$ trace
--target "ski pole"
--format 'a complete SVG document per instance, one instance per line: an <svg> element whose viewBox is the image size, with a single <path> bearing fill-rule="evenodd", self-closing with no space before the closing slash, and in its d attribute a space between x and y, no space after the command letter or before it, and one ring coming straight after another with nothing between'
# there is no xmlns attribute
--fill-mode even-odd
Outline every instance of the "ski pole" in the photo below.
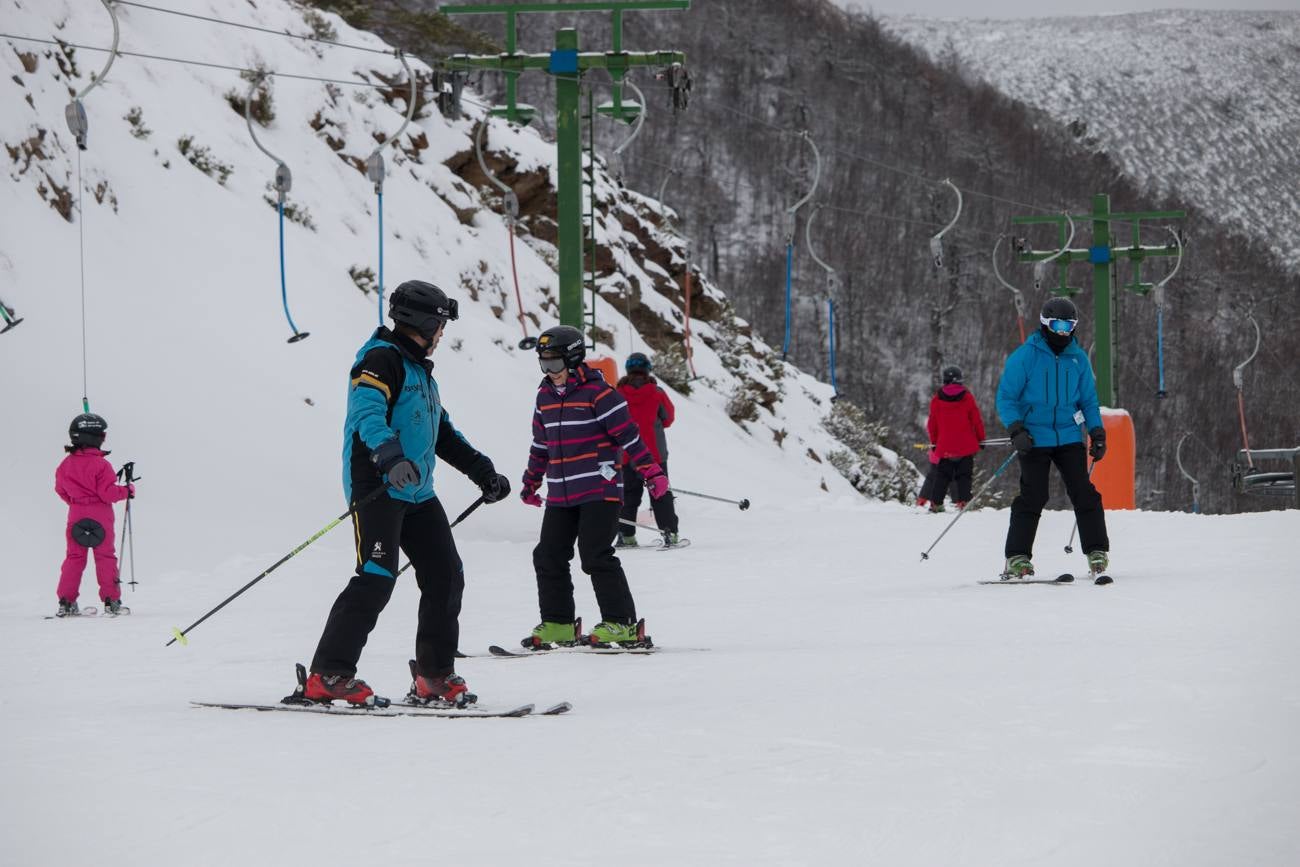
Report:
<svg viewBox="0 0 1300 867"><path fill-rule="evenodd" d="M990 438L980 441L979 445L983 447L996 446L1003 446L1010 445L1010 438L1006 437L1000 438ZM913 448L920 450L928 449L934 447L929 443L914 443Z"/></svg>
<svg viewBox="0 0 1300 867"><path fill-rule="evenodd" d="M458 525L480 506L485 502L485 498L481 496L476 500L467 508L449 525L449 529L453 529ZM400 577L411 565L410 560L397 573Z"/></svg>
<svg viewBox="0 0 1300 867"><path fill-rule="evenodd" d="M4 328L0 329L0 333L4 333L15 327L23 321L22 317L17 317L14 309L9 307L2 301L0 301L0 318L2 318L4 323Z"/></svg>
<svg viewBox="0 0 1300 867"><path fill-rule="evenodd" d="M183 630L173 628L173 638L164 645L168 646L179 641L183 644L189 644L185 636L191 631L263 579L280 566L349 517L387 491L389 486L384 485L360 500L346 512L332 521L308 539L285 555L253 579Z"/></svg>
<svg viewBox="0 0 1300 867"><path fill-rule="evenodd" d="M657 526L648 525L625 519L620 517L619 522L624 525L650 530L657 532L661 532Z"/></svg>
<svg viewBox="0 0 1300 867"><path fill-rule="evenodd" d="M121 585L121 558L127 555L127 543L130 539L130 550L131 580L128 584L134 589L137 583L134 576L133 530L131 522L131 497L126 500L122 539L118 549L120 556L116 584ZM123 480L125 484L129 485L140 478L134 476L134 462L127 461L117 473L118 478Z"/></svg>
<svg viewBox="0 0 1300 867"><path fill-rule="evenodd" d="M743 511L750 508L750 502L746 497L739 500L734 500L672 487L670 490L672 493L690 496L722 502L738 506Z"/></svg>
<svg viewBox="0 0 1300 867"><path fill-rule="evenodd" d="M1018 454L1014 450L985 483L971 498L946 527L927 550L921 554L922 561L928 560L930 553L958 520L963 516L1006 468Z"/></svg>
<svg viewBox="0 0 1300 867"><path fill-rule="evenodd" d="M1073 553L1073 544L1076 533L1078 529L1078 520L1076 516L1070 536L1069 540L1064 549L1065 553ZM1090 481L1096 462L1094 461L1089 468L1088 473L1088 477Z"/></svg>

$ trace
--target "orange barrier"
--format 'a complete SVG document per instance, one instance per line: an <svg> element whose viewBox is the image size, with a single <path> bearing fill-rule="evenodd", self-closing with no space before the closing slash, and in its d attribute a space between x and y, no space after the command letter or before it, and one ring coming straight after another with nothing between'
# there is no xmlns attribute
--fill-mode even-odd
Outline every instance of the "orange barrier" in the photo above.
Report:
<svg viewBox="0 0 1300 867"><path fill-rule="evenodd" d="M614 359L606 357L589 357L585 359L585 363L590 367L600 371L608 384L612 386L616 384L619 378L618 365Z"/></svg>
<svg viewBox="0 0 1300 867"><path fill-rule="evenodd" d="M1103 425L1106 432L1107 449L1104 458L1096 464L1092 476L1093 483L1102 496L1105 510L1136 509L1136 461L1135 430L1131 416L1125 410L1102 408Z"/></svg>

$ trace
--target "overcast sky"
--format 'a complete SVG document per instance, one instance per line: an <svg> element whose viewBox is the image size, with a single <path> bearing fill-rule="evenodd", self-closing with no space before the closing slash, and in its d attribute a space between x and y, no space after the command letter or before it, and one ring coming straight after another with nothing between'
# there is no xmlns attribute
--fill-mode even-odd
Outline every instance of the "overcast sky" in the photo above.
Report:
<svg viewBox="0 0 1300 867"><path fill-rule="evenodd" d="M1145 11L1174 8L1197 9L1270 10L1300 11L1300 0L1091 0L1087 2L1071 2L1067 0L833 0L845 8L860 7L884 15L908 14L943 17L998 18L1037 17L1069 15L1091 15Z"/></svg>

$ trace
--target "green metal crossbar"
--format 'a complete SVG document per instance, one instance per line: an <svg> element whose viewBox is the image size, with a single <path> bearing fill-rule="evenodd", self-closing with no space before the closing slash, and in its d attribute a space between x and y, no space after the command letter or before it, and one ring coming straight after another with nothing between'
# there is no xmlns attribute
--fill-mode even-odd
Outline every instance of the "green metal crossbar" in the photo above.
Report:
<svg viewBox="0 0 1300 867"><path fill-rule="evenodd" d="M1051 290L1053 294L1068 296L1080 293L1083 289L1067 285L1069 264L1085 262L1093 264L1095 362L1098 396L1104 406L1116 406L1117 399L1114 387L1115 306L1114 299L1113 272L1116 261L1125 260L1133 264L1133 281L1123 287L1144 295L1152 289L1152 284L1140 282L1141 263L1148 258L1180 255L1177 245L1145 246L1140 243L1140 223L1183 219L1187 216L1182 210L1115 213L1110 212L1110 197L1106 194L1093 195L1092 213L1070 216L1077 223L1092 222L1092 243L1088 248L1067 248L1052 264L1057 268L1058 282ZM1056 224L1059 228L1060 245L1066 244L1068 219L1063 215L1012 217L1012 225ZM1111 223L1128 223L1132 225L1131 245L1127 247L1112 246ZM1027 263L1046 260L1058 253L1058 250L1022 250L1017 255L1018 261Z"/></svg>

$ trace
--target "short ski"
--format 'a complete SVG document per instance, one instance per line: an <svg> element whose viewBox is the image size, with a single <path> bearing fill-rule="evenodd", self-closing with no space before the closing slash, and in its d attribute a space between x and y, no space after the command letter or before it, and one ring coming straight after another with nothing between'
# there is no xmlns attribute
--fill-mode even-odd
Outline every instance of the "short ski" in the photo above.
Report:
<svg viewBox="0 0 1300 867"><path fill-rule="evenodd" d="M1074 576L1068 573L1065 573L1054 579L1044 578L1011 578L987 580L982 580L977 583L987 585L1017 585L1040 584L1054 585L1059 584L1068 584L1074 582Z"/></svg>
<svg viewBox="0 0 1300 867"><path fill-rule="evenodd" d="M615 554L621 555L628 552L643 551L665 551L688 547L692 544L690 538L680 538L676 544L667 545L661 538L651 542L643 544L620 546L615 545Z"/></svg>
<svg viewBox="0 0 1300 867"><path fill-rule="evenodd" d="M92 605L82 609L77 614L66 614L62 616L56 615L46 615L43 619L50 620L54 620L73 619L79 617L93 617L97 616L99 612L97 608ZM123 608L124 613L129 613L129 609Z"/></svg>
<svg viewBox="0 0 1300 867"><path fill-rule="evenodd" d="M489 658L524 658L557 655L648 655L664 652L670 653L681 652L707 652L710 648L696 647L663 647L659 646L641 647L597 647L578 645L568 647L564 646L535 650L522 649L514 651L493 644L489 649Z"/></svg>
<svg viewBox="0 0 1300 867"><path fill-rule="evenodd" d="M1093 584L1100 586L1106 586L1114 583L1113 578L1106 574L1094 574L1090 572L1088 577L1091 579ZM1068 577L1069 580L1073 581L1075 576L1068 574L1061 576L1063 580Z"/></svg>
<svg viewBox="0 0 1300 867"><path fill-rule="evenodd" d="M238 710L249 710L349 716L463 718L520 718L532 715L560 715L572 710L572 704L563 702L536 713L535 705L529 704L506 710L496 711L483 709L472 706L462 709L446 707L429 707L396 703L380 706L337 705L316 703L298 704L260 704L191 702L192 706Z"/></svg>

